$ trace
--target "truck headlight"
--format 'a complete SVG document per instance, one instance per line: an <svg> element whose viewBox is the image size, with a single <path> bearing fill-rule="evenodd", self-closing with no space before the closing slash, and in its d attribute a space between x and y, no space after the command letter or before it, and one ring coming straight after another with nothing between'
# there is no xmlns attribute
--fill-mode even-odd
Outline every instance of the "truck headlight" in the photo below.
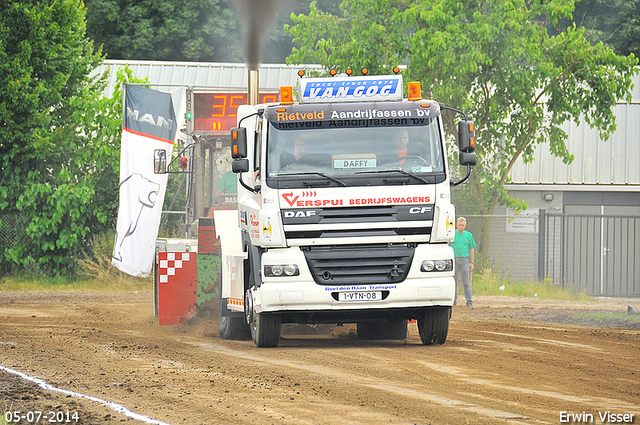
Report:
<svg viewBox="0 0 640 425"><path fill-rule="evenodd" d="M441 260L427 260L423 261L421 267L421 271L425 272L440 271L453 271L453 260L445 260L439 259Z"/></svg>
<svg viewBox="0 0 640 425"><path fill-rule="evenodd" d="M435 262L432 260L426 260L422 262L422 265L421 270L427 272L433 271L435 267Z"/></svg>
<svg viewBox="0 0 640 425"><path fill-rule="evenodd" d="M300 275L298 266L294 264L287 264L283 265L264 265L264 273L265 277L269 277L290 276L296 276Z"/></svg>

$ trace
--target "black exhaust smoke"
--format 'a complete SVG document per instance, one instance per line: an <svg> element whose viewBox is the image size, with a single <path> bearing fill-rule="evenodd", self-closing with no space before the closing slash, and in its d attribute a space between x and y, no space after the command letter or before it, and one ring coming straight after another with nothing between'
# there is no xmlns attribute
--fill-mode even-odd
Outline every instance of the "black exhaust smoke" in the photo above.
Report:
<svg viewBox="0 0 640 425"><path fill-rule="evenodd" d="M234 5L243 29L243 51L245 62L249 71L248 88L248 98L249 104L258 104L258 70L262 59L263 49L268 37L269 32L275 24L279 13L289 1L287 0L232 0L230 3Z"/></svg>

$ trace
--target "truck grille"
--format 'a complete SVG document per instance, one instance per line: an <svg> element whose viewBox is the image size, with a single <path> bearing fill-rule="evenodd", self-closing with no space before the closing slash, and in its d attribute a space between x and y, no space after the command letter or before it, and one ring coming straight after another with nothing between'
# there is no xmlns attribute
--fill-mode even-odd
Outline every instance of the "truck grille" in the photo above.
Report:
<svg viewBox="0 0 640 425"><path fill-rule="evenodd" d="M307 247L303 249L305 257L316 283L326 285L367 284L386 284L402 282L405 278L414 254L414 248L406 244L394 245L386 244L382 245L344 246L329 246Z"/></svg>
<svg viewBox="0 0 640 425"><path fill-rule="evenodd" d="M387 237L431 234L431 220L433 220L433 206L429 205L421 206L380 206L358 207L328 208L319 208L288 210L282 211L285 237L289 239L308 239L362 237ZM329 228L329 226L338 224L349 225L348 229ZM363 223L368 225L359 227ZM310 226L314 228L306 228Z"/></svg>

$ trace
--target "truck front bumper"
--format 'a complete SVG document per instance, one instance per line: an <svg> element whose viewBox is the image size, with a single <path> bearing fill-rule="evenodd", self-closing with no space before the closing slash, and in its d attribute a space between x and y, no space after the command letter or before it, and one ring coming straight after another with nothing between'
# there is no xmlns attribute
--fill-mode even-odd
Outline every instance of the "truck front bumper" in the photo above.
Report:
<svg viewBox="0 0 640 425"><path fill-rule="evenodd" d="M420 270L423 260L453 259L451 248L445 244L439 245L426 244L417 247L408 274L402 282L387 284L368 284L364 275L361 282L343 285L321 285L315 282L308 267L303 253L297 248L269 250L262 255L262 266L277 264L295 264L301 272L297 276L263 277L261 285L253 292L255 310L259 313L266 312L297 312L342 311L400 309L411 309L438 306L453 306L455 291L454 270L425 272Z"/></svg>

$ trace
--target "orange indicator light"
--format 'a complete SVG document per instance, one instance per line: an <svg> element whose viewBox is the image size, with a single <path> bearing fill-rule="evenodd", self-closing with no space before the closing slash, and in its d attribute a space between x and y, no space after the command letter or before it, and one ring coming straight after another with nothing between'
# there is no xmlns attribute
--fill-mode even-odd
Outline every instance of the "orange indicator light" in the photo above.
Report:
<svg viewBox="0 0 640 425"><path fill-rule="evenodd" d="M281 86L280 89L280 103L282 104L289 105L293 103L293 95L292 86Z"/></svg>
<svg viewBox="0 0 640 425"><path fill-rule="evenodd" d="M409 95L408 99L411 101L421 100L422 99L420 82L409 82L408 85L408 89Z"/></svg>

